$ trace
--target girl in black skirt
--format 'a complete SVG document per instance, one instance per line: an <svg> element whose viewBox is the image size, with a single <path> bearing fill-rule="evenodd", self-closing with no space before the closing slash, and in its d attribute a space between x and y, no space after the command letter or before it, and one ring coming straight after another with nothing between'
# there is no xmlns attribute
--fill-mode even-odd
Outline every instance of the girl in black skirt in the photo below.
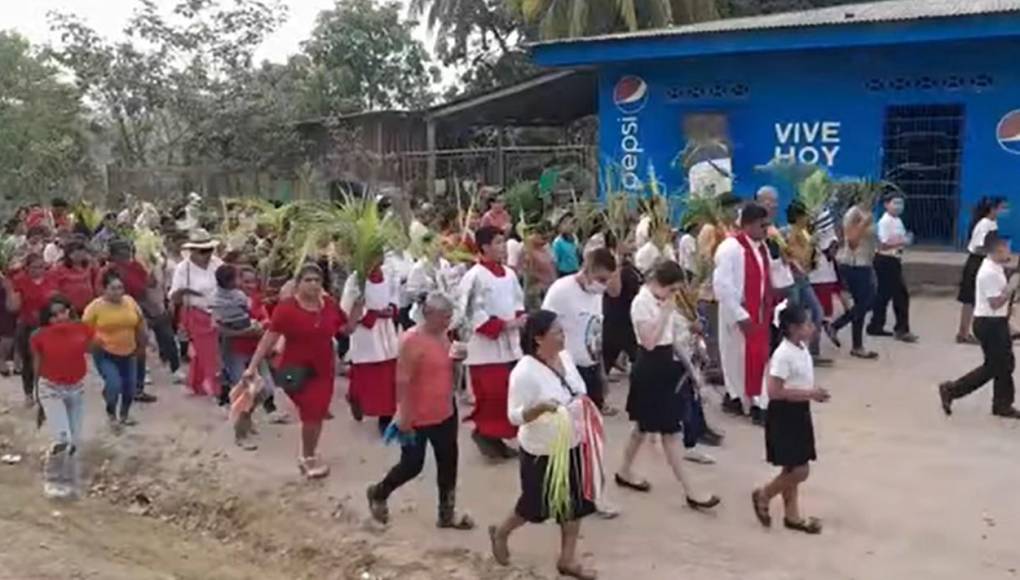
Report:
<svg viewBox="0 0 1020 580"><path fill-rule="evenodd" d="M784 503L784 524L786 528L810 534L819 534L823 527L817 518L805 518L799 513L798 486L808 479L810 462L816 459L814 434L810 408L810 401L827 402L830 396L826 390L815 386L812 359L806 345L815 330L804 309L791 306L780 312L780 329L784 339L770 359L767 381L770 401L766 417L765 429L767 461L783 470L768 484L752 493L753 506L756 516L763 526L771 526L769 502L778 495L782 495Z"/></svg>
<svg viewBox="0 0 1020 580"><path fill-rule="evenodd" d="M685 404L682 388L691 378L674 349L686 323L676 309L674 297L685 274L676 262L668 261L662 263L654 269L632 303L631 316L638 343L638 354L632 367L627 405L627 411L635 426L626 446L622 465L615 477L618 486L641 492L649 492L651 483L634 477L633 465L640 448L651 435L660 434L665 456L676 477L682 484L689 507L696 509L711 509L721 501L714 495L696 492L683 468L683 454L682 427Z"/></svg>
<svg viewBox="0 0 1020 580"><path fill-rule="evenodd" d="M573 360L564 348L565 336L555 313L543 310L529 316L522 337L522 345L525 355L516 365L510 376L507 408L510 421L519 427L521 494L511 515L499 526L489 527L493 555L499 564L509 564L508 540L511 534L526 523L541 523L549 518L544 482L554 442L559 431L556 414L566 412L572 426L569 466L570 502L569 516L558 521L561 528L561 551L557 566L560 575L585 580L594 580L597 574L580 566L576 551L581 519L595 512L594 498L586 498L584 491L581 445L584 435L579 428L583 423L586 388Z"/></svg>
<svg viewBox="0 0 1020 580"><path fill-rule="evenodd" d="M1006 199L1002 197L983 197L974 208L968 247L968 257L963 270L957 299L961 304L960 322L956 338L956 343L967 344L978 344L972 332L973 315L975 299L976 275L985 257L982 250L988 233L998 230L997 218L1008 210Z"/></svg>

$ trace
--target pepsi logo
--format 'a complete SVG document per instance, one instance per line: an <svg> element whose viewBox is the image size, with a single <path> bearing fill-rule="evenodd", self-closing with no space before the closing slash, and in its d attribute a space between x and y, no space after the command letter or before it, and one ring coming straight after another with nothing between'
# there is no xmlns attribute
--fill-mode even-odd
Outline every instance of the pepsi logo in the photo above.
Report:
<svg viewBox="0 0 1020 580"><path fill-rule="evenodd" d="M648 101L649 96L648 85L643 79L637 76L630 75L620 78L615 87L613 95L615 105L621 113L633 115L639 112L644 108Z"/></svg>
<svg viewBox="0 0 1020 580"><path fill-rule="evenodd" d="M1007 151L1014 154L1020 155L1020 109L1007 113L1000 121L997 128L997 138L1001 147Z"/></svg>

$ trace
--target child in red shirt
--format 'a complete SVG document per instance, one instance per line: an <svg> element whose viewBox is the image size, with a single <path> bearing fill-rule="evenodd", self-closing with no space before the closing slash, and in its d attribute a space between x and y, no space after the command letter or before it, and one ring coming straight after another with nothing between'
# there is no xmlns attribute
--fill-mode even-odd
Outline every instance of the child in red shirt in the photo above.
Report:
<svg viewBox="0 0 1020 580"><path fill-rule="evenodd" d="M46 269L41 254L30 254L25 261L24 270L12 279L13 292L12 303L18 310L18 315L15 341L18 354L22 362L22 384L27 407L34 406L35 378L33 372L32 354L29 343L30 337L39 324L39 314L48 303L57 293L57 284L55 278Z"/></svg>
<svg viewBox="0 0 1020 580"><path fill-rule="evenodd" d="M72 318L72 306L68 300L59 296L51 299L40 315L41 328L31 336L30 342L33 359L33 374L37 377L36 396L40 404L40 418L48 423L53 441L47 453L44 468L44 494L51 498L76 498L80 492L80 468L79 453L84 407L83 389L87 368L86 356L92 345L94 334L90 327Z"/></svg>

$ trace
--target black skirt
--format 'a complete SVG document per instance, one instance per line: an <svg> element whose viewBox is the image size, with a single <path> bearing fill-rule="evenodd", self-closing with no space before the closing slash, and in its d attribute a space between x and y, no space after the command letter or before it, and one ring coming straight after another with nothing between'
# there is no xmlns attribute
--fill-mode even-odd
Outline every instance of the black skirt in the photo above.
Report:
<svg viewBox="0 0 1020 580"><path fill-rule="evenodd" d="M632 367L626 409L631 421L637 423L638 429L641 433L675 434L682 430L684 406L684 398L679 389L681 382L689 378L682 363L674 358L672 345L662 345L651 351L639 348L637 358Z"/></svg>
<svg viewBox="0 0 1020 580"><path fill-rule="evenodd" d="M816 459L815 440L809 402L794 402L778 400L771 400L768 407L765 426L766 451L768 463L783 467L798 467Z"/></svg>
<svg viewBox="0 0 1020 580"><path fill-rule="evenodd" d="M538 456L532 455L522 450L520 454L520 471L521 493L515 508L516 515L531 523L542 523L550 517L544 491L545 476L549 460L548 455ZM580 445L570 450L570 480L572 509L570 520L577 520L597 512L594 503L584 498L583 491L582 460Z"/></svg>
<svg viewBox="0 0 1020 580"><path fill-rule="evenodd" d="M985 256L971 253L968 256L963 269L957 298L958 302L967 305L975 305L976 277Z"/></svg>

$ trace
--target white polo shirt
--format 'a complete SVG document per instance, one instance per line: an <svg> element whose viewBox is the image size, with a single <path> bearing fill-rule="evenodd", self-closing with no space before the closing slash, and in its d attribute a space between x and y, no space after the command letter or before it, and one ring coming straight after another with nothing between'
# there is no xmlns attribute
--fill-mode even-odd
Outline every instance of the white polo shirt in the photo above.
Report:
<svg viewBox="0 0 1020 580"><path fill-rule="evenodd" d="M1002 296L1007 287L1008 281L1003 266L997 263L990 258L985 258L982 263L977 273L976 282L974 316L990 318L1004 318L1008 316L1009 305L1008 301L998 308L993 310L988 299Z"/></svg>
<svg viewBox="0 0 1020 580"><path fill-rule="evenodd" d="M987 234L998 229L998 225L995 220L985 217L980 220L975 226L968 245L968 252L972 254L981 254L984 246Z"/></svg>
<svg viewBox="0 0 1020 580"><path fill-rule="evenodd" d="M886 211L880 219L877 226L877 236L881 244L890 244L896 239L903 239L908 234L901 218L893 216ZM898 258L902 256L903 251L902 247L894 249L878 250L879 254Z"/></svg>

